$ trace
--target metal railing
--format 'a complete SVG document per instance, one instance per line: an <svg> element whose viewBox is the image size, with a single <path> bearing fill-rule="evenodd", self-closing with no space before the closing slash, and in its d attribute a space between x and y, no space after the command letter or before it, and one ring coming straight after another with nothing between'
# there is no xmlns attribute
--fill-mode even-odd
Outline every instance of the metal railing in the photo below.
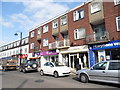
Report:
<svg viewBox="0 0 120 90"><path fill-rule="evenodd" d="M63 47L67 47L70 46L70 42L69 39L64 39L66 40L58 41L54 42L49 44L49 49L54 49Z"/></svg>
<svg viewBox="0 0 120 90"><path fill-rule="evenodd" d="M106 31L103 32L102 30L102 32L97 34L95 33L91 34L86 36L86 42L89 43L102 41L106 41L109 40L109 33Z"/></svg>

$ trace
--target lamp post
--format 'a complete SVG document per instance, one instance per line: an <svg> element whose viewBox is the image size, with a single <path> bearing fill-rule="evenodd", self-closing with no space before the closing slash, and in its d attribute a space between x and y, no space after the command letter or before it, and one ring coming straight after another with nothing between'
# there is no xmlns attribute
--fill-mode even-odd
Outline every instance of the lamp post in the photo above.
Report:
<svg viewBox="0 0 120 90"><path fill-rule="evenodd" d="M22 52L22 47L21 49L22 45L22 32L19 32L20 31L17 32L13 35L18 36L18 32L21 34L20 35L20 52L19 56L21 56ZM20 66L21 64L21 57L19 58L20 62Z"/></svg>

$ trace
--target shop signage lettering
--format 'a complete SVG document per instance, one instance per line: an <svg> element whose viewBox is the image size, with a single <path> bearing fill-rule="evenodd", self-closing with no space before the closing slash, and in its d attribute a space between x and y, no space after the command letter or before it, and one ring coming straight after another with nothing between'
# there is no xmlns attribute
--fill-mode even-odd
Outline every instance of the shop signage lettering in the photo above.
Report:
<svg viewBox="0 0 120 90"><path fill-rule="evenodd" d="M93 48L100 48L107 47L120 46L120 42L114 42L116 43L111 43L99 45L94 45Z"/></svg>

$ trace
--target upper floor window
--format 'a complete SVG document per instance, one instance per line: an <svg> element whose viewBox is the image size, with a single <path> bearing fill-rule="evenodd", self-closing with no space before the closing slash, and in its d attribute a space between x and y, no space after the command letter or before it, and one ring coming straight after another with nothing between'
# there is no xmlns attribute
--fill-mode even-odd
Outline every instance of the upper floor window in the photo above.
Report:
<svg viewBox="0 0 120 90"><path fill-rule="evenodd" d="M21 45L20 44L20 41L17 41L17 46Z"/></svg>
<svg viewBox="0 0 120 90"><path fill-rule="evenodd" d="M75 29L74 32L74 39L76 40L80 39L85 38L86 32L85 28L81 28L79 29Z"/></svg>
<svg viewBox="0 0 120 90"><path fill-rule="evenodd" d="M61 18L61 25L63 25L67 24L67 16L65 16Z"/></svg>
<svg viewBox="0 0 120 90"><path fill-rule="evenodd" d="M48 46L48 38L44 39L43 40L43 46Z"/></svg>
<svg viewBox="0 0 120 90"><path fill-rule="evenodd" d="M120 16L118 17L116 17L116 21L117 27L117 31L120 31Z"/></svg>
<svg viewBox="0 0 120 90"><path fill-rule="evenodd" d="M24 51L26 54L28 50L27 49L26 47L24 50Z"/></svg>
<svg viewBox="0 0 120 90"><path fill-rule="evenodd" d="M31 43L30 45L30 49L34 49L34 43Z"/></svg>
<svg viewBox="0 0 120 90"><path fill-rule="evenodd" d="M41 33L40 29L41 28L37 29L37 34L40 35Z"/></svg>
<svg viewBox="0 0 120 90"><path fill-rule="evenodd" d="M26 44L25 43L25 39L22 39L22 45Z"/></svg>
<svg viewBox="0 0 120 90"><path fill-rule="evenodd" d="M93 3L91 6L91 13L93 13L97 12L101 10L101 6L99 2L95 2L97 3Z"/></svg>
<svg viewBox="0 0 120 90"><path fill-rule="evenodd" d="M13 48L13 43L11 43L11 48Z"/></svg>
<svg viewBox="0 0 120 90"><path fill-rule="evenodd" d="M6 49L9 47L6 45L5 48Z"/></svg>
<svg viewBox="0 0 120 90"><path fill-rule="evenodd" d="M58 21L57 20L53 22L53 28L57 28L58 26Z"/></svg>
<svg viewBox="0 0 120 90"><path fill-rule="evenodd" d="M48 31L48 25L44 25L46 26L43 26L43 33L49 32Z"/></svg>
<svg viewBox="0 0 120 90"><path fill-rule="evenodd" d="M120 4L120 0L114 0L115 5L116 5Z"/></svg>
<svg viewBox="0 0 120 90"><path fill-rule="evenodd" d="M18 46L17 45L16 41L15 43L14 41L14 47Z"/></svg>
<svg viewBox="0 0 120 90"><path fill-rule="evenodd" d="M32 31L31 34L31 38L34 37L34 31Z"/></svg>
<svg viewBox="0 0 120 90"><path fill-rule="evenodd" d="M25 44L29 43L28 42L28 38L25 39Z"/></svg>
<svg viewBox="0 0 120 90"><path fill-rule="evenodd" d="M78 10L74 12L73 11L74 21L84 18L84 9L79 9L81 10Z"/></svg>

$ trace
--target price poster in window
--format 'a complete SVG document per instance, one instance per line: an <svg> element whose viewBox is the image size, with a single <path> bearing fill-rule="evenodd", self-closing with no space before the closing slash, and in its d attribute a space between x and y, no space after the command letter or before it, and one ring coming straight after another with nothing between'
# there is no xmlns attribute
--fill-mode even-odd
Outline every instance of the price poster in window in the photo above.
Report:
<svg viewBox="0 0 120 90"><path fill-rule="evenodd" d="M103 61L107 61L106 60L105 56L106 58L105 51L106 50L101 50L99 51L98 52L98 56L99 62Z"/></svg>

